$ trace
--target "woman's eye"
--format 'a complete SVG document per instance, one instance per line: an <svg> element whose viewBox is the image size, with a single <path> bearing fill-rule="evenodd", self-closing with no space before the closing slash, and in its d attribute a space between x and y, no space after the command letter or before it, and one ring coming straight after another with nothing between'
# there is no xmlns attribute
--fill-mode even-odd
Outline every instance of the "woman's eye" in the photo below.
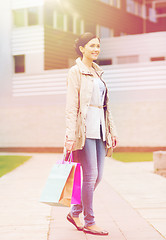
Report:
<svg viewBox="0 0 166 240"><path fill-rule="evenodd" d="M95 46L94 44L89 46L92 47L94 48ZM100 48L100 45L98 45L95 47Z"/></svg>

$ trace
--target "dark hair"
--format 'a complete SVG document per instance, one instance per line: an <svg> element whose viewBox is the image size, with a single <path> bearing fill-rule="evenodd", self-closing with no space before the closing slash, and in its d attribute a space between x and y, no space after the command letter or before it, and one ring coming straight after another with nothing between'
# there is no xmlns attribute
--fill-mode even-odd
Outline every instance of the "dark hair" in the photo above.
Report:
<svg viewBox="0 0 166 240"><path fill-rule="evenodd" d="M85 33L79 36L80 37L76 39L75 42L75 49L78 55L82 57L83 56L82 53L79 48L80 46L84 47L88 42L94 38L98 38L100 40L97 36L92 33L88 32Z"/></svg>

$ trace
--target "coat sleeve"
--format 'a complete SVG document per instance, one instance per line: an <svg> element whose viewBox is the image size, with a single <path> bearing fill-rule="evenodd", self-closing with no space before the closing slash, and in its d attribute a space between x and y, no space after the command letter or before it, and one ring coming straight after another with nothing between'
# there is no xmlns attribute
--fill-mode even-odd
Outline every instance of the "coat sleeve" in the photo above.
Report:
<svg viewBox="0 0 166 240"><path fill-rule="evenodd" d="M66 119L66 138L69 140L75 140L75 136L77 120L78 113L79 107L79 75L77 69L74 67L73 67L69 70L67 78L67 88L66 105L66 109L65 113Z"/></svg>
<svg viewBox="0 0 166 240"><path fill-rule="evenodd" d="M113 119L112 115L111 110L110 104L109 95L107 96L108 100L107 98L108 103L107 101L108 111L109 125L109 130L111 134L111 137L115 137L116 136L117 138L117 133L115 125Z"/></svg>

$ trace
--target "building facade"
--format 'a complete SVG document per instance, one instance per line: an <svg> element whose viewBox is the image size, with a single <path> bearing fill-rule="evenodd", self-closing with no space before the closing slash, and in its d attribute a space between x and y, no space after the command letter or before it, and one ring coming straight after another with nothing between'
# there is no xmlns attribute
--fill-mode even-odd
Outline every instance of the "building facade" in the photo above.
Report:
<svg viewBox="0 0 166 240"><path fill-rule="evenodd" d="M101 51L99 61L105 72L104 77L110 91L111 106L119 138L119 147L155 147L162 148L166 146L166 132L163 127L166 120L165 106L166 100L166 44L166 34L163 24L157 23L166 17L161 16L156 20L153 9L158 5L145 5L145 1L106 1L93 0L89 1L63 0L46 0L6 0L0 9L1 34L0 43L1 48L0 67L0 149L27 148L62 148L65 134L65 105L67 68L72 65L76 57L73 47L75 38L83 32L90 31L101 37ZM153 32L156 28L160 32Z"/></svg>
<svg viewBox="0 0 166 240"><path fill-rule="evenodd" d="M152 4L154 1L137 0L86 0L82 1L72 0L33 0L12 0L12 5L11 9L13 26L12 27L12 52L14 64L14 73L34 73L44 70L66 68L72 65L76 56L73 49L74 41L78 35L88 31L92 32L103 39L106 38L145 33L160 31L166 31L166 17L163 15L157 18L155 13L160 12L159 5Z"/></svg>

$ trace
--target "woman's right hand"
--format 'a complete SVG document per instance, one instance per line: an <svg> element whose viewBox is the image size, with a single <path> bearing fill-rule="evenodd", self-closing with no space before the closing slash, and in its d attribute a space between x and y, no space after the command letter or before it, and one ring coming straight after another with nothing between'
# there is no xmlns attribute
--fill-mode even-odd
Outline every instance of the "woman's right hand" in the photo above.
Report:
<svg viewBox="0 0 166 240"><path fill-rule="evenodd" d="M113 137L112 138L112 147L115 148L116 148L117 144L117 137L115 136Z"/></svg>
<svg viewBox="0 0 166 240"><path fill-rule="evenodd" d="M75 141L73 140L66 140L65 145L67 151L72 151L74 146Z"/></svg>

